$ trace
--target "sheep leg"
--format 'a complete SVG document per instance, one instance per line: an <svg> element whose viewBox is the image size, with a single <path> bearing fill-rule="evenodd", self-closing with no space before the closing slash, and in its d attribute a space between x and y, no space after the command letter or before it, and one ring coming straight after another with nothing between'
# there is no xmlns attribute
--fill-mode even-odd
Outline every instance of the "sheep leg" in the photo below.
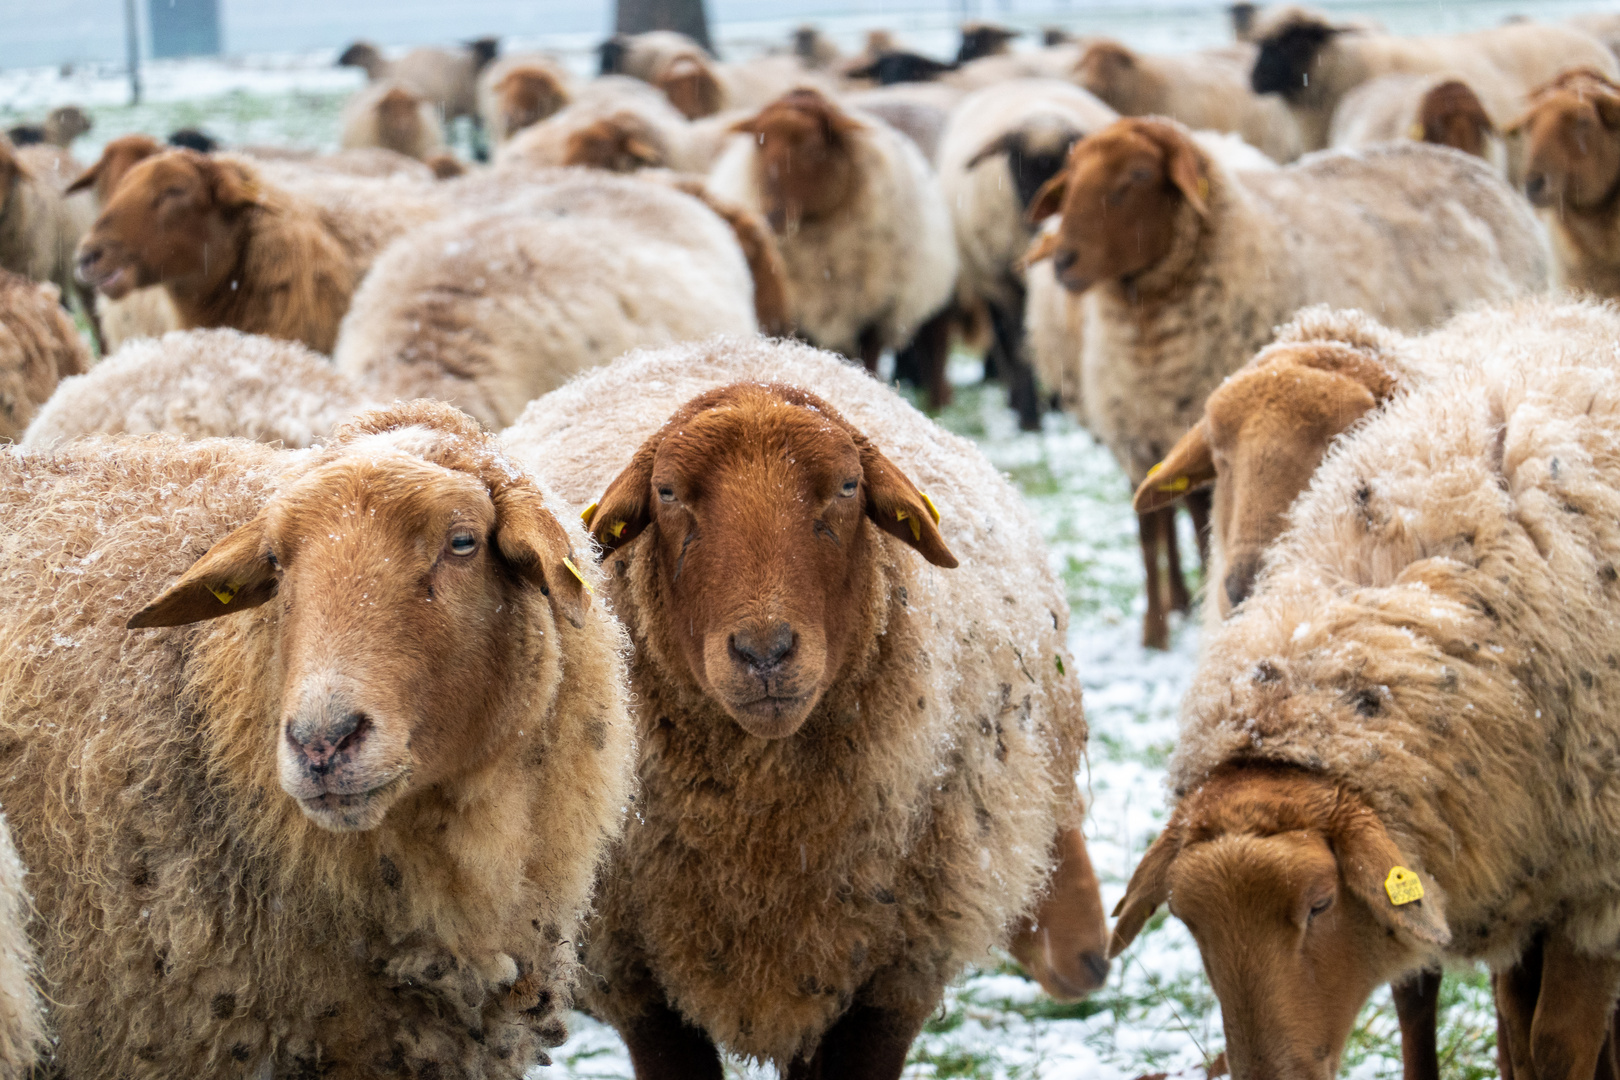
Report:
<svg viewBox="0 0 1620 1080"><path fill-rule="evenodd" d="M1170 609L1179 612L1186 612L1190 606L1190 594L1185 581L1180 557L1175 504L1161 510L1162 518L1161 528L1163 537L1162 549L1165 557Z"/></svg>
<svg viewBox="0 0 1620 1080"><path fill-rule="evenodd" d="M1040 403L1036 388L1034 371L1023 351L1024 339L1023 322L1024 296L1020 288L1015 306L1009 307L993 303L988 304L998 359L998 374L1007 387L1010 407L1018 413L1020 429L1034 432L1040 428Z"/></svg>
<svg viewBox="0 0 1620 1080"><path fill-rule="evenodd" d="M913 354L915 369L914 382L927 392L930 411L937 412L951 403L953 392L946 376L946 370L950 349L953 308L948 305L920 326L907 350Z"/></svg>
<svg viewBox="0 0 1620 1080"><path fill-rule="evenodd" d="M861 331L858 341L858 350L863 364L868 373L873 374L877 372L883 345L881 332L877 326L868 326Z"/></svg>
<svg viewBox="0 0 1620 1080"><path fill-rule="evenodd" d="M900 1080L910 1047L922 1028L924 1016L911 1017L894 1010L857 1004L842 1016L823 1037L812 1059L798 1059L787 1069L786 1080Z"/></svg>
<svg viewBox="0 0 1620 1080"><path fill-rule="evenodd" d="M1498 1054L1503 1080L1534 1080L1535 1074L1530 1058L1531 1028L1541 981L1543 942L1539 936L1512 967L1502 972L1493 973L1492 981L1499 1026L1499 1045Z"/></svg>
<svg viewBox="0 0 1620 1080"><path fill-rule="evenodd" d="M1160 523L1165 510L1161 509L1138 515L1139 541L1142 552L1146 577L1145 583L1147 606L1143 627L1143 644L1145 648L1168 649L1168 613L1165 606L1160 568Z"/></svg>
<svg viewBox="0 0 1620 1080"><path fill-rule="evenodd" d="M723 1074L719 1054L714 1044L703 1031L690 1025L665 1003L658 1002L620 1031L630 1055L636 1080L721 1080Z"/></svg>
<svg viewBox="0 0 1620 1080"><path fill-rule="evenodd" d="M1580 954L1563 934L1550 934L1544 947L1539 996L1530 1026L1530 1056L1535 1069L1526 1080L1587 1080L1595 1075L1620 987L1620 961Z"/></svg>
<svg viewBox="0 0 1620 1080"><path fill-rule="evenodd" d="M1439 971L1424 970L1392 984L1392 994L1400 1026L1403 1067L1403 1080L1439 1080L1438 1057L1436 1036L1441 975Z"/></svg>

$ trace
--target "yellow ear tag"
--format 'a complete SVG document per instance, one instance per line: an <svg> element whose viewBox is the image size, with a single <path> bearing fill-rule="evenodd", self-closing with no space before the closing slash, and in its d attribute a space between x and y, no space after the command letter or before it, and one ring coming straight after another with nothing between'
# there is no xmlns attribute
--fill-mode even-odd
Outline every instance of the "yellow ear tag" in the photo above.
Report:
<svg viewBox="0 0 1620 1080"><path fill-rule="evenodd" d="M1417 873L1401 866L1395 866L1390 871L1383 885L1393 905L1400 906L1421 900L1424 894L1423 887Z"/></svg>
<svg viewBox="0 0 1620 1080"><path fill-rule="evenodd" d="M1164 462L1162 461L1152 466L1146 475L1145 479L1151 479L1163 470L1164 466Z"/></svg>
<svg viewBox="0 0 1620 1080"><path fill-rule="evenodd" d="M581 512L580 516L583 523L588 528L591 523L599 504L597 502L593 502Z"/></svg>
<svg viewBox="0 0 1620 1080"><path fill-rule="evenodd" d="M208 587L209 589L223 605L228 605L234 598L238 591L238 587L231 584L227 584L219 588Z"/></svg>
<svg viewBox="0 0 1620 1080"><path fill-rule="evenodd" d="M1190 486L1190 481L1188 477L1184 476L1178 476L1172 480L1156 485L1156 490L1163 492L1167 492L1178 493L1186 491Z"/></svg>
<svg viewBox="0 0 1620 1080"><path fill-rule="evenodd" d="M1407 134L1409 139L1416 141L1423 141L1424 135L1424 128L1420 123L1414 122L1409 128Z"/></svg>
<svg viewBox="0 0 1620 1080"><path fill-rule="evenodd" d="M919 521L909 515L907 511L902 509L896 511L897 521L909 521L914 540L920 542L920 534L921 530Z"/></svg>
<svg viewBox="0 0 1620 1080"><path fill-rule="evenodd" d="M594 594L594 588L584 576L570 557L565 556L563 562L565 566L580 582L584 587L588 593Z"/></svg>
<svg viewBox="0 0 1620 1080"><path fill-rule="evenodd" d="M615 539L620 537L625 528L627 523L623 521L619 521L614 523L607 528Z"/></svg>
<svg viewBox="0 0 1620 1080"><path fill-rule="evenodd" d="M1207 179L1201 176L1198 180L1197 189L1200 200L1207 201L1209 196L1210 186Z"/></svg>
<svg viewBox="0 0 1620 1080"><path fill-rule="evenodd" d="M925 493L919 492L936 526L941 522L941 516L936 506L929 496Z"/></svg>

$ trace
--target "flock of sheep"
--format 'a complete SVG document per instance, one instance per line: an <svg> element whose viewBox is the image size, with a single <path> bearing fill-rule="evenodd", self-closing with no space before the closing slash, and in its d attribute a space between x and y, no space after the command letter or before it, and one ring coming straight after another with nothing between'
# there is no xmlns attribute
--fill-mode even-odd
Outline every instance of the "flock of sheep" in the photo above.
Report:
<svg viewBox="0 0 1620 1080"><path fill-rule="evenodd" d="M808 28L784 52L728 64L670 32L610 39L589 82L546 55L497 56L495 41L389 59L363 42L342 54L371 80L346 108L341 153L121 136L87 169L67 149L88 121L69 107L0 145L0 440L0 673L0 1076L520 1077L563 1040L570 1006L613 1024L643 1079L720 1077L722 1052L772 1064L793 1080L894 1079L950 980L1003 946L1055 997L1088 994L1161 904L1188 924L1223 1010L1228 1068L1242 1080L1332 1076L1361 1004L1394 981L1409 1080L1435 1080L1434 1010L1445 960L1485 960L1494 970L1504 1077L1586 1080L1618 1051L1610 1039L1620 981L1620 719L1620 406L1620 217L1620 16L1412 40L1301 9L1235 6L1235 45L1173 58L1058 33L1023 51L1001 27L970 24L953 62L908 53L884 33L851 58ZM944 361L959 341L981 349L1027 427L1049 406L1077 414L1135 484L1147 586L1146 645L1166 644L1169 611L1188 606L1173 514L1188 505L1207 561L1206 638L1171 768L1173 815L1133 875L1110 936L1084 840L1077 776L1087 737L1063 591L1027 508L981 454L873 377L884 352L936 409L951 398ZM494 159L470 165L446 150L444 120L477 117ZM75 301L105 359L95 362L66 309Z"/></svg>

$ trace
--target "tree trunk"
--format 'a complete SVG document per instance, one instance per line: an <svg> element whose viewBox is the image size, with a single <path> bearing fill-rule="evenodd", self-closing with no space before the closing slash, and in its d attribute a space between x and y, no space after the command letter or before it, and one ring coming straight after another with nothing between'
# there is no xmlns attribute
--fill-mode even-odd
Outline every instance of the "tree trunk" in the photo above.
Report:
<svg viewBox="0 0 1620 1080"><path fill-rule="evenodd" d="M615 30L620 33L632 34L655 30L672 30L688 35L712 53L713 49L709 35L707 18L703 0L617 0Z"/></svg>

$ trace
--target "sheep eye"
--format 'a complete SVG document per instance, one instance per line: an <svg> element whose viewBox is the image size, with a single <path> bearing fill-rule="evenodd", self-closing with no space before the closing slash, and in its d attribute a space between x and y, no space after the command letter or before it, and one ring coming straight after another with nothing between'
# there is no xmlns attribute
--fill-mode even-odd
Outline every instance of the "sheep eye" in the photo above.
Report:
<svg viewBox="0 0 1620 1080"><path fill-rule="evenodd" d="M266 551L265 558L272 569L279 569L279 561L273 551Z"/></svg>
<svg viewBox="0 0 1620 1080"><path fill-rule="evenodd" d="M469 556L477 549L477 540L471 532L462 531L452 535L449 546L452 554L459 556Z"/></svg>
<svg viewBox="0 0 1620 1080"><path fill-rule="evenodd" d="M671 503L675 502L675 495L672 487L660 487L658 490L660 500L665 503Z"/></svg>
<svg viewBox="0 0 1620 1080"><path fill-rule="evenodd" d="M840 497L849 498L854 496L858 489L858 479L849 479L844 482L840 491Z"/></svg>
<svg viewBox="0 0 1620 1080"><path fill-rule="evenodd" d="M1333 898L1330 896L1319 900L1312 904L1309 913L1309 918L1313 919L1328 909L1333 904Z"/></svg>

